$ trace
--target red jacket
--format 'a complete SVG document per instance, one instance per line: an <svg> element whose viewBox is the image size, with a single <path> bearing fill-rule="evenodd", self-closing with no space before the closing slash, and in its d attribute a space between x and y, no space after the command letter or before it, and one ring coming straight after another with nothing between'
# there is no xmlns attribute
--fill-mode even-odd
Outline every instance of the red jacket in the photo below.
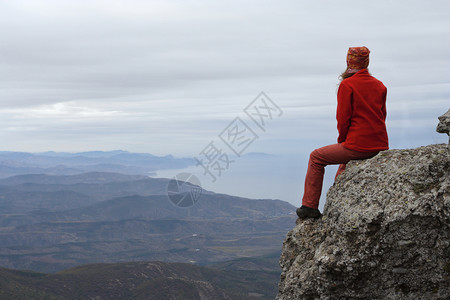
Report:
<svg viewBox="0 0 450 300"><path fill-rule="evenodd" d="M342 143L345 148L363 152L374 152L388 149L388 139L385 122L386 116L386 100L387 90L383 83L370 75L367 69L362 69L352 76L342 81L339 87L337 98L338 102L336 115L338 132L339 132L338 143Z"/></svg>

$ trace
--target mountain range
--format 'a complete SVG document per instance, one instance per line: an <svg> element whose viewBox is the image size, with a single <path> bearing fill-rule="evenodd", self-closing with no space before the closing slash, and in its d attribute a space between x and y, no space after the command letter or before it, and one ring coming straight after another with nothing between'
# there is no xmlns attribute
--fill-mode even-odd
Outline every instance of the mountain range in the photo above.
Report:
<svg viewBox="0 0 450 300"><path fill-rule="evenodd" d="M168 169L180 169L196 164L193 158L177 158L171 155L161 156L157 156L145 153L132 153L120 150L112 151L97 151L70 153L60 152L51 152L35 153L4 151L0 151L0 178L4 178L16 175L33 174L71 175L89 172L113 172L125 174L138 174L147 175L154 174L154 171Z"/></svg>
<svg viewBox="0 0 450 300"><path fill-rule="evenodd" d="M170 179L149 177L157 170L186 167L195 164L191 159L116 151L94 151L77 153L48 153L0 152L0 298L53 299L236 299L274 299L280 272L278 261L281 245L286 233L295 221L295 208L285 201L269 199L251 199L212 192L200 188L201 195L192 207L179 207L174 205L168 195Z"/></svg>
<svg viewBox="0 0 450 300"><path fill-rule="evenodd" d="M54 272L84 264L136 261L157 261L191 263L202 265L247 257L256 257L278 252L287 229L291 227L295 219L293 206L281 200L261 199L256 200L204 191L196 204L188 208L181 208L172 204L166 196L169 179L101 172L61 176L53 175L19 175L0 180L0 265L11 269L26 269L42 272Z"/></svg>

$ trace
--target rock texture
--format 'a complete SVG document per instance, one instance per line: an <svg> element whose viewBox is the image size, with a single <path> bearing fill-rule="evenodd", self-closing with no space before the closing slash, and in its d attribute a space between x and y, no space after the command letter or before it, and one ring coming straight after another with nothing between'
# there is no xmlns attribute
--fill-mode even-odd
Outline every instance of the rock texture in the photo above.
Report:
<svg viewBox="0 0 450 300"><path fill-rule="evenodd" d="M328 192L323 218L316 220L298 220L295 228L288 233L284 243L280 260L282 271L277 299L281 300L288 299L450 299L450 180L449 176L450 162L446 144L441 144L406 150L390 150L381 152L372 159L350 162L344 174L340 175Z"/></svg>
<svg viewBox="0 0 450 300"><path fill-rule="evenodd" d="M450 135L450 108L447 112L438 118L439 119L439 123L436 129L437 132L441 133L445 133L448 135Z"/></svg>
<svg viewBox="0 0 450 300"><path fill-rule="evenodd" d="M447 133L445 134L449 135L449 151L450 149L450 108L446 113L439 117L439 122L437 126L436 131L439 133Z"/></svg>

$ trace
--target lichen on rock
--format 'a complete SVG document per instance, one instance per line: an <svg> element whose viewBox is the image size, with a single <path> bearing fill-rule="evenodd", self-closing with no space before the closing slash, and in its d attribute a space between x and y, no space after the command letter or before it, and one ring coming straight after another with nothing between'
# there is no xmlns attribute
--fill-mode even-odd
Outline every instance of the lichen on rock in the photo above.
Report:
<svg viewBox="0 0 450 300"><path fill-rule="evenodd" d="M318 220L297 220L297 225L287 235L280 260L282 271L277 299L281 300L288 299L450 299L450 180L449 176L450 162L446 144L440 144L404 150L390 150L381 152L371 159L350 162L345 172L339 176L328 192L323 217Z"/></svg>

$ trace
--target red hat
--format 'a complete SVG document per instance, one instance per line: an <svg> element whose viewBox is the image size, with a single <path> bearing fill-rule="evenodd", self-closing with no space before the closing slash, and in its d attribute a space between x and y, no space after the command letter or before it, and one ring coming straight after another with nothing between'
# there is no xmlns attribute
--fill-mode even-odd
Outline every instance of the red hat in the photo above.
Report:
<svg viewBox="0 0 450 300"><path fill-rule="evenodd" d="M362 46L364 47L350 47L347 54L347 68L346 72L349 73L355 73L362 69L364 69L368 67L369 61L369 56L370 50L366 47Z"/></svg>

